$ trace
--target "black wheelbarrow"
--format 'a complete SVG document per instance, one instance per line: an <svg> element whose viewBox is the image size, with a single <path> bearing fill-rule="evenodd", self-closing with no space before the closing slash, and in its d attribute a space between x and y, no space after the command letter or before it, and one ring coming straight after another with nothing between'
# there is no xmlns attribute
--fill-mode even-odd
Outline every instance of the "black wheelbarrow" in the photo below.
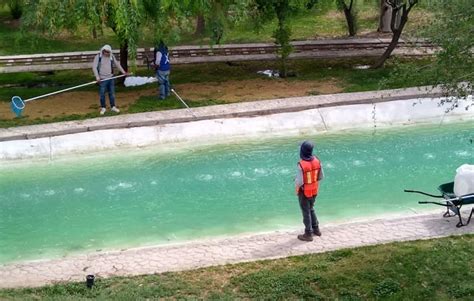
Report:
<svg viewBox="0 0 474 301"><path fill-rule="evenodd" d="M446 207L446 211L443 215L443 217L447 217L458 216L459 220L456 226L459 228L468 225L470 222L474 212L474 208L472 208L469 217L464 223L461 215L461 209L463 205L474 204L474 193L461 196L456 196L453 191L454 186L454 182L449 182L439 186L438 189L441 193L441 195L435 195L419 191L411 190L404 190L404 192L417 193L429 196L435 198L442 198L445 200L439 202L423 201L417 202L420 204L433 204L442 206Z"/></svg>

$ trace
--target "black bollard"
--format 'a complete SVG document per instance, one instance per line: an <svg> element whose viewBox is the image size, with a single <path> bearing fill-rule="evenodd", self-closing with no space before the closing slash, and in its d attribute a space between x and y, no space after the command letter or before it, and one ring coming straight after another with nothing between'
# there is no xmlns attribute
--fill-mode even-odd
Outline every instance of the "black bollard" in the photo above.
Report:
<svg viewBox="0 0 474 301"><path fill-rule="evenodd" d="M86 284L89 289L91 289L94 284L95 276L93 275L87 275L86 278Z"/></svg>

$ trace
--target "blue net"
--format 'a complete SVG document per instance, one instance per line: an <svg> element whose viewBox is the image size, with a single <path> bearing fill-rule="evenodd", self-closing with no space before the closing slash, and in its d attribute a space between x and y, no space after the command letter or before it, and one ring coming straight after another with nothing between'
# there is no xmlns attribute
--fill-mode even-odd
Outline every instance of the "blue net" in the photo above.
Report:
<svg viewBox="0 0 474 301"><path fill-rule="evenodd" d="M25 104L21 97L17 96L13 96L11 102L11 107L12 111L16 114L17 117L20 117L22 112L25 107Z"/></svg>

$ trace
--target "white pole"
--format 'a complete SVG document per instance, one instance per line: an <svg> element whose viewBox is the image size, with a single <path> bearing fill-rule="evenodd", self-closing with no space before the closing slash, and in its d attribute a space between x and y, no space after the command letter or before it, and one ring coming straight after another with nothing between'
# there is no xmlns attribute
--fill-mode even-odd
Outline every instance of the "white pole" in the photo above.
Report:
<svg viewBox="0 0 474 301"><path fill-rule="evenodd" d="M83 87L97 83L97 81L94 81L87 83L72 87L61 90L54 92L38 96L22 101L26 103L26 102L42 98L50 96L64 92L79 88ZM128 75L123 74L121 75L120 75L106 79L101 80L101 82L110 80L126 76Z"/></svg>
<svg viewBox="0 0 474 301"><path fill-rule="evenodd" d="M197 117L192 111L190 108L182 98L178 95L174 89L171 89L171 93L172 91L177 97L185 106L188 110L193 116L193 117L197 118Z"/></svg>

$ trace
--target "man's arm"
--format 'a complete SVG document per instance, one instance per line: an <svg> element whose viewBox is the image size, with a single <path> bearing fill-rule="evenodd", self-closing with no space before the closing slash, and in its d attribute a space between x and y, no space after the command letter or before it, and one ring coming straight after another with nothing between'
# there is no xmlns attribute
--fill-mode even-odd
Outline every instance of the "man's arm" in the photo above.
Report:
<svg viewBox="0 0 474 301"><path fill-rule="evenodd" d="M156 58L155 63L154 61L156 67L158 68L160 64L162 56L162 54L159 50L156 54Z"/></svg>
<svg viewBox="0 0 474 301"><path fill-rule="evenodd" d="M321 164L321 168L319 174L318 172L318 176L317 180L319 181L323 180L324 176L323 166Z"/></svg>
<svg viewBox="0 0 474 301"><path fill-rule="evenodd" d="M115 63L115 64L119 70L122 74L127 74L127 73L123 68L121 65L120 61L116 60L115 56L114 55L113 59Z"/></svg>
<svg viewBox="0 0 474 301"><path fill-rule="evenodd" d="M100 81L100 78L97 68L98 67L99 55L96 55L93 61L92 65L92 69L95 77L97 81Z"/></svg>
<svg viewBox="0 0 474 301"><path fill-rule="evenodd" d="M295 178L295 188L296 194L299 191L300 187L304 184L303 181L303 175L302 170L300 164L297 164L297 170Z"/></svg>

